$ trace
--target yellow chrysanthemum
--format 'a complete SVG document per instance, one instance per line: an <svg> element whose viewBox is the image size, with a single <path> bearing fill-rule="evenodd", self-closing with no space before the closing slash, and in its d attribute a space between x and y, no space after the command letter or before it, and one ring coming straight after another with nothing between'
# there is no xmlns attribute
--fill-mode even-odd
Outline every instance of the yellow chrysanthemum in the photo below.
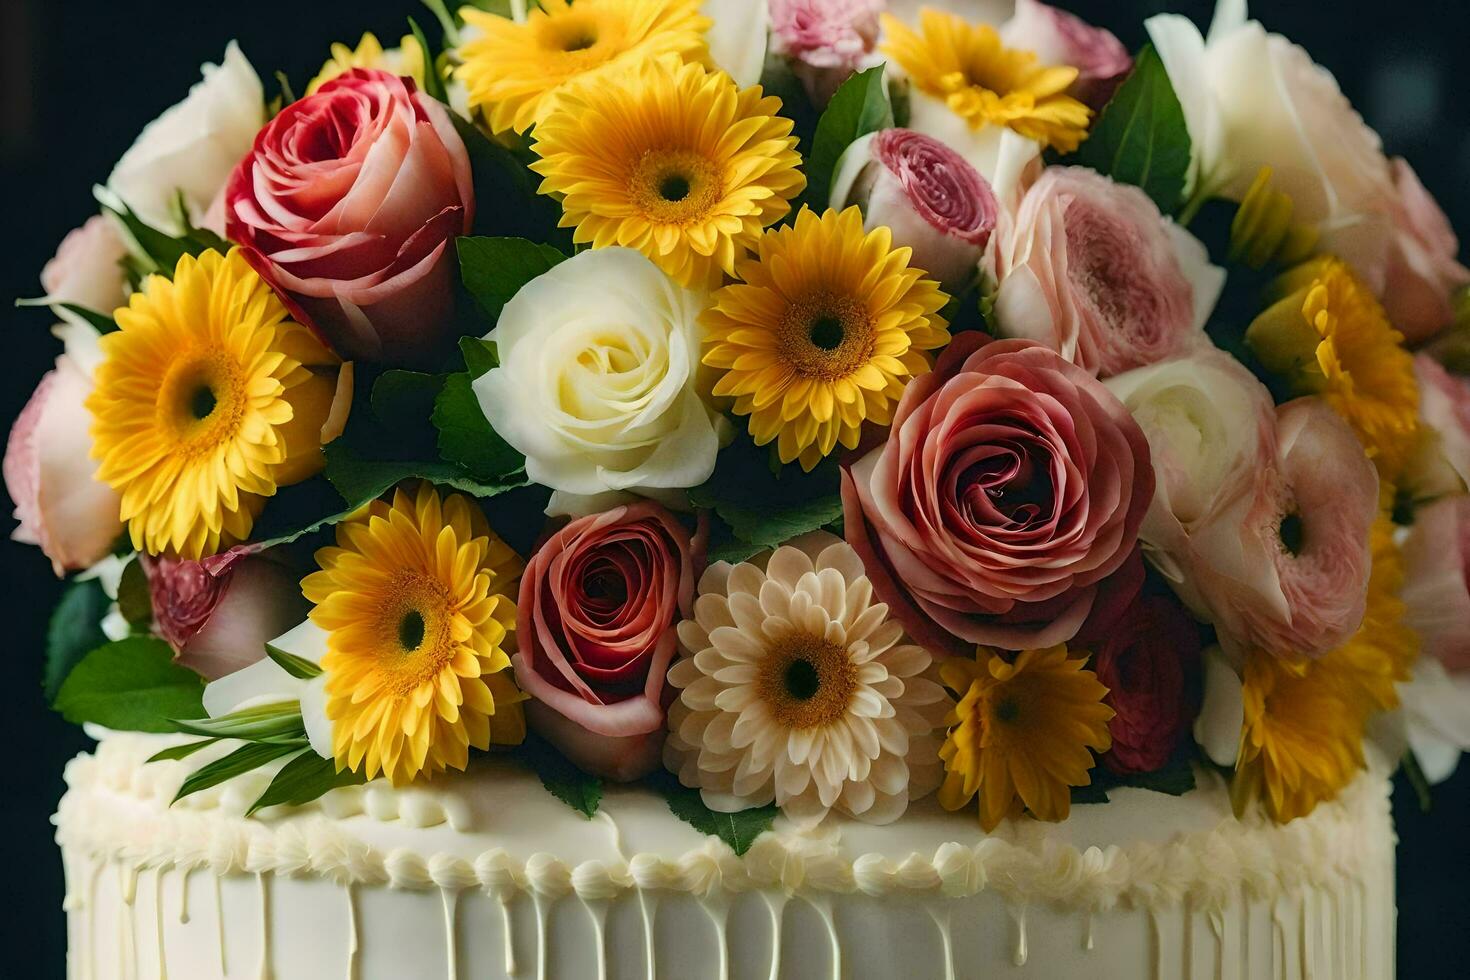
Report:
<svg viewBox="0 0 1470 980"><path fill-rule="evenodd" d="M315 605L310 619L330 634L322 665L337 765L372 778L381 770L395 785L451 767L465 769L469 748L487 749L491 743L517 744L524 739L523 696L512 681L505 641L515 624L515 603L507 593L524 568L519 558L492 532L478 508L463 495L441 496L426 483L415 490L397 489L391 503L380 499L337 528L337 545L316 552L320 570L302 581L303 593Z"/></svg>
<svg viewBox="0 0 1470 980"><path fill-rule="evenodd" d="M931 369L930 352L949 342L947 323L938 314L948 300L937 284L909 265L911 248L894 248L888 227L865 232L861 212L853 206L840 214L830 209L821 218L804 209L793 226L767 232L758 243L756 256L738 266L742 282L720 288L703 320L707 332L703 364L722 372L712 391L717 396L733 396L735 413L750 416L750 430L758 446L775 440L783 464L797 459L808 472L838 444L856 449L864 421L887 425L908 380Z"/></svg>
<svg viewBox="0 0 1470 980"><path fill-rule="evenodd" d="M398 50L385 50L376 36L370 32L364 32L355 50L340 42L331 45L331 57L307 86L305 95L313 94L329 81L353 69L378 69L413 78L420 87L425 83L425 64L424 53L413 34L402 36Z"/></svg>
<svg viewBox="0 0 1470 980"><path fill-rule="evenodd" d="M791 121L778 115L780 99L763 96L759 86L740 90L726 74L668 58L644 63L563 95L559 108L536 131L535 152L542 158L531 167L544 177L540 192L562 197L562 227L575 227L574 240L597 248L615 245L637 249L682 283L695 287L714 287L754 245L764 227L782 218L805 186Z"/></svg>
<svg viewBox="0 0 1470 980"><path fill-rule="evenodd" d="M1006 48L993 26L970 23L959 16L927 8L920 12L920 34L886 13L882 23L888 39L882 50L902 68L919 91L942 100L974 130L987 125L1005 126L1026 137L1066 153L1074 151L1086 137L1092 109L1065 93L1079 75L1074 67L1040 65L1034 52Z"/></svg>
<svg viewBox="0 0 1470 980"><path fill-rule="evenodd" d="M281 486L300 481L322 468L322 427L328 417L336 387L336 358L303 326L290 319L284 304L235 249L227 257L212 251L180 258L171 280L154 274L115 316L119 330L101 337L102 361L87 406L94 418L92 456L100 461L97 477L122 493L121 517L128 522L133 546L148 553L200 558L247 538L264 501Z"/></svg>
<svg viewBox="0 0 1470 980"><path fill-rule="evenodd" d="M702 60L706 53L705 33L711 22L700 14L700 0L551 0L541 0L523 23L467 7L460 12L467 26L481 33L458 50L463 62L456 74L466 85L471 107L482 110L492 131L522 133L546 120L569 85L613 70L670 55L689 60Z"/></svg>
<svg viewBox="0 0 1470 980"><path fill-rule="evenodd" d="M1318 243L1319 235L1314 227L1294 223L1295 206L1292 198L1272 186L1273 169L1269 166L1262 166L1238 208L1231 224L1229 258L1257 271L1270 263L1286 266L1297 264L1309 258Z"/></svg>
<svg viewBox="0 0 1470 980"><path fill-rule="evenodd" d="M1372 561L1363 622L1358 631L1341 648L1328 655L1336 658L1344 680L1352 685L1371 711L1389 711L1399 706L1396 684L1410 680L1411 669L1419 651L1419 639L1414 630L1405 623L1406 606L1400 595L1405 579L1404 563L1395 539L1395 525L1385 514L1375 522L1370 535Z"/></svg>
<svg viewBox="0 0 1470 980"><path fill-rule="evenodd" d="M940 667L943 684L955 691L960 700L948 720L951 727L940 753L947 773L937 799L948 810L962 809L978 794L981 829L990 832L1007 816L1018 816L1024 807L1040 820L1059 821L1068 817L1071 786L1088 786L1094 762L1092 751L1105 752L1111 745L1108 724L1115 712L1102 702L1107 690L1092 671L1085 669L1086 657L1069 658L1065 645L1018 653L1012 662L998 652L980 648L977 661L950 657Z"/></svg>
<svg viewBox="0 0 1470 980"><path fill-rule="evenodd" d="M1308 262L1282 276L1279 285L1285 296L1260 315L1245 334L1253 351L1267 369L1286 378L1298 394L1320 394L1351 425L1386 478L1392 479L1400 473L1416 431L1419 398L1412 357L1403 347L1403 335L1394 329L1372 291L1339 259L1330 256Z"/></svg>

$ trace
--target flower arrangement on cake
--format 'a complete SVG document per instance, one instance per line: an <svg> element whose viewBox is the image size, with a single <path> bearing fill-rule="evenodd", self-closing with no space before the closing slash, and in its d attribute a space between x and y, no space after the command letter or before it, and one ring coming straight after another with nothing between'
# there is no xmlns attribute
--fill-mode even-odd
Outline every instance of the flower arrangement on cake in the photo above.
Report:
<svg viewBox="0 0 1470 980"><path fill-rule="evenodd" d="M234 44L185 99L149 125L96 194L102 211L66 239L41 278L65 348L12 429L3 467L23 539L72 580L52 623L45 691L65 718L113 730L179 734L157 758L209 757L179 787L180 799L262 769L270 776L249 810L304 804L352 783L451 783L490 754L508 757L589 817L609 784L641 782L740 852L776 818L891 823L925 795L993 830L1009 819L1056 821L1124 786L1181 795L1210 769L1226 776L1236 812L1290 822L1344 792L1374 741L1426 785L1446 776L1470 741L1470 436L1470 279L1447 221L1405 160L1393 159L1307 52L1248 19L1243 0L1222 0L1208 34L1173 14L1148 20L1149 44L1131 56L1112 34L1034 0L992 24L972 5L853 0L479 0L455 12L439 2L392 48L372 35L336 48L316 78L267 84Z"/></svg>

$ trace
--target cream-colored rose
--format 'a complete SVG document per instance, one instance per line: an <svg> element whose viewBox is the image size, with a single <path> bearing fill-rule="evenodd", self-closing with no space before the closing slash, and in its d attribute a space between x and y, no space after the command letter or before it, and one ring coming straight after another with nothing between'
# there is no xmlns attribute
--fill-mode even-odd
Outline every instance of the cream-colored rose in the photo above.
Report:
<svg viewBox="0 0 1470 980"><path fill-rule="evenodd" d="M707 294L682 287L634 249L608 248L583 252L527 284L506 306L490 339L498 344L501 365L474 382L481 408L495 430L526 457L528 477L565 495L589 495L615 491L654 491L694 487L711 476L720 442L716 415L699 395L695 383L702 335L698 319L707 303Z"/></svg>
<svg viewBox="0 0 1470 980"><path fill-rule="evenodd" d="M759 83L764 68L769 42L770 20L769 7L766 0L703 0L701 11L712 23L706 34L711 59L715 65L730 75L741 88Z"/></svg>

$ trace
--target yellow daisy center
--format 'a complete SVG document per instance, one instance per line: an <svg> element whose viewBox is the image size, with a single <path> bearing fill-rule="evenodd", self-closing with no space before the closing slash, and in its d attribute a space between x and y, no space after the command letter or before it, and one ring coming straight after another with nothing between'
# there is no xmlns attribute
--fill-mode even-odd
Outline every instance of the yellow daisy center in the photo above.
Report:
<svg viewBox="0 0 1470 980"><path fill-rule="evenodd" d="M758 695L767 705L778 724L785 729L795 730L826 727L844 716L858 687L857 669L844 646L804 634L793 634L777 642L760 665L757 686Z"/></svg>
<svg viewBox="0 0 1470 980"><path fill-rule="evenodd" d="M875 325L865 303L856 298L822 290L791 303L778 328L780 351L799 375L831 382L851 375L872 357L875 345Z"/></svg>
<svg viewBox="0 0 1470 980"><path fill-rule="evenodd" d="M170 432L178 442L178 450L182 455L199 456L212 451L238 434L246 406L244 373L240 365L223 350L211 349L181 359L170 369L161 386L157 403L157 420L161 430Z"/></svg>
<svg viewBox="0 0 1470 980"><path fill-rule="evenodd" d="M640 214L651 224L678 225L683 226L706 217L723 197L724 173L709 158L690 150L664 149L647 151L631 172L628 183L630 195Z"/></svg>

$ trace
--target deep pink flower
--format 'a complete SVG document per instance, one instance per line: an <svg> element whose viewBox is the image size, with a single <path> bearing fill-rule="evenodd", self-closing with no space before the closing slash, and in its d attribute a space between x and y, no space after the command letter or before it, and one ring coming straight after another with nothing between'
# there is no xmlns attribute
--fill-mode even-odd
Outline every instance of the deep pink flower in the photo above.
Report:
<svg viewBox="0 0 1470 980"><path fill-rule="evenodd" d="M879 32L879 15L885 7L885 0L770 0L773 52L791 59L793 70L816 106L824 107L844 81L856 71L868 67Z"/></svg>
<svg viewBox="0 0 1470 980"><path fill-rule="evenodd" d="M1389 245L1381 295L1391 321L1411 342L1426 340L1454 321L1453 292L1470 283L1470 270L1458 261L1459 242L1446 216L1408 163L1400 157L1392 161L1397 199L1391 209L1394 233Z"/></svg>
<svg viewBox="0 0 1470 980"><path fill-rule="evenodd" d="M1071 66L1079 69L1078 77L1069 90L1070 94L1097 110L1103 107L1132 68L1132 58L1117 37L1107 30L1090 25L1075 15L1035 0L1017 0L1014 16L1000 30L1006 45L1033 51L1042 64Z"/></svg>

